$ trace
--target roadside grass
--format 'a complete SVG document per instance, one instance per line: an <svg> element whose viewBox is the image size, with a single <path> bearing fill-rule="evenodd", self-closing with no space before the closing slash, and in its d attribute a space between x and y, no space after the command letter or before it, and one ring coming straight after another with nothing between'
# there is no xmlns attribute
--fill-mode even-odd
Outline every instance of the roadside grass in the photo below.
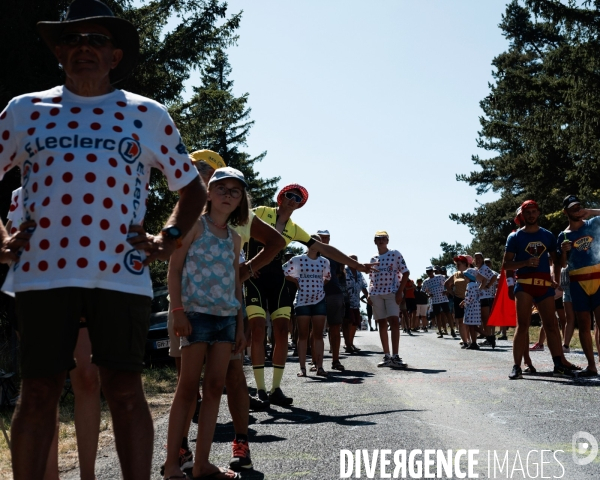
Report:
<svg viewBox="0 0 600 480"><path fill-rule="evenodd" d="M164 364L145 369L142 374L144 389L153 419L162 415L168 411L171 405L177 381L175 367L171 364ZM59 472L66 472L78 467L78 459L74 420L74 396L70 393L59 406ZM101 417L99 443L99 451L113 442L112 422L107 403L103 400L101 404ZM3 434L0 432L0 479L12 478L12 473L10 452ZM10 423L14 409L0 409L0 415L10 439Z"/></svg>
<svg viewBox="0 0 600 480"><path fill-rule="evenodd" d="M571 353L577 350L581 351L582 348L579 336L579 330L576 328L570 343ZM530 345L536 343L539 338L539 334L541 327L537 326L533 326L529 328L529 333ZM512 341L514 336L515 328L508 328L507 335L508 339ZM592 337L594 352L598 353L597 347L594 339L595 329L592 333ZM547 348L547 340L544 343Z"/></svg>

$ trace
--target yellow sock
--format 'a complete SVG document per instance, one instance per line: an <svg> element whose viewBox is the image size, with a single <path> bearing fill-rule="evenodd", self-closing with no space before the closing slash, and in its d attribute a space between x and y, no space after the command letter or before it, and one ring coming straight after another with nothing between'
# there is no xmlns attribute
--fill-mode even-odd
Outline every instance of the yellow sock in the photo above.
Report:
<svg viewBox="0 0 600 480"><path fill-rule="evenodd" d="M265 386L264 369L264 365L255 365L257 366L253 366L253 371L257 387L257 390L266 390Z"/></svg>
<svg viewBox="0 0 600 480"><path fill-rule="evenodd" d="M273 392L275 389L280 387L281 381L283 376L285 365L279 365L273 364L273 381L272 388L271 392Z"/></svg>

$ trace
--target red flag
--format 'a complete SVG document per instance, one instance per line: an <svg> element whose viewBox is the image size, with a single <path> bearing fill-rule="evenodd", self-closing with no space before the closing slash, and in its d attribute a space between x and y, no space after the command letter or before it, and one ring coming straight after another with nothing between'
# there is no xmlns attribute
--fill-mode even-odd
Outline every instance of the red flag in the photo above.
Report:
<svg viewBox="0 0 600 480"><path fill-rule="evenodd" d="M508 287L506 284L506 277L505 272L503 269L498 282L498 286L495 298L491 310L487 325L489 326L506 327L515 327L517 323L516 320L516 315L515 302L509 298L508 291Z"/></svg>

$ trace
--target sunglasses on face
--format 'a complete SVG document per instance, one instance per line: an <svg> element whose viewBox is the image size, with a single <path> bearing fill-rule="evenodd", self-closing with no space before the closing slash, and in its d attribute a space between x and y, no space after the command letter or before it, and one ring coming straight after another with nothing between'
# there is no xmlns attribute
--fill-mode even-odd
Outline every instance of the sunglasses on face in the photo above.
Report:
<svg viewBox="0 0 600 480"><path fill-rule="evenodd" d="M219 185L215 187L215 189L216 193L221 196L229 195L233 198L236 199L241 197L242 193L242 189L238 188L227 188L223 185Z"/></svg>
<svg viewBox="0 0 600 480"><path fill-rule="evenodd" d="M285 196L287 199L295 201L297 203L301 203L303 200L303 198L299 195L291 192L287 192L286 191Z"/></svg>
<svg viewBox="0 0 600 480"><path fill-rule="evenodd" d="M78 46L84 43L84 38L86 38L87 42L90 47L103 47L109 43L113 40L111 38L105 35L97 33L70 33L60 37L60 43L71 47Z"/></svg>

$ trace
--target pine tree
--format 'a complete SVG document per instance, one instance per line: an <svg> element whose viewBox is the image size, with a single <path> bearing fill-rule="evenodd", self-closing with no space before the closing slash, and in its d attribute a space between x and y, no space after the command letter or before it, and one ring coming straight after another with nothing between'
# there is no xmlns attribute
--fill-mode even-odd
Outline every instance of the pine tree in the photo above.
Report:
<svg viewBox="0 0 600 480"><path fill-rule="evenodd" d="M202 69L202 85L194 88L194 94L190 101L175 109L176 120L188 149L192 151L199 149L210 149L220 154L227 165L242 171L248 182L254 205L272 205L279 177L264 179L254 169L254 164L261 161L266 155L266 151L253 158L246 152L241 151L241 147L246 146L247 138L254 121L250 119L251 110L248 106L248 92L236 98L233 92L233 80L230 79L231 69L226 53L219 47L212 55L210 61Z"/></svg>

